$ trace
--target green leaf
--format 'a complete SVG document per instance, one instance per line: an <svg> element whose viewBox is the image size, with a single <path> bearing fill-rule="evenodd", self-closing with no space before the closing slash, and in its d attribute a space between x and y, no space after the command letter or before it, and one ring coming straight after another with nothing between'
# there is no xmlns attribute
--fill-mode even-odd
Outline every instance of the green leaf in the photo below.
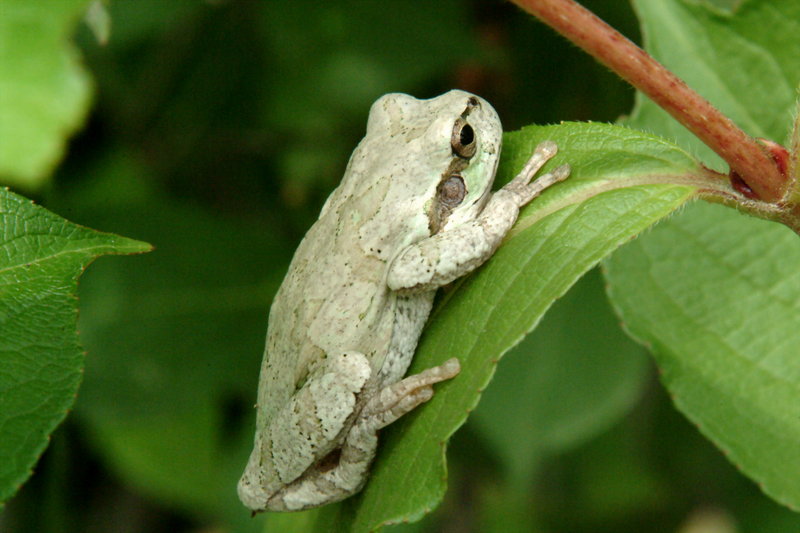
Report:
<svg viewBox="0 0 800 533"><path fill-rule="evenodd" d="M507 180L521 167L537 143L547 138L556 141L563 152L550 165L568 161L574 167L571 178L543 195L527 207L505 243L484 267L441 297L424 332L410 372L415 373L457 355L463 364L459 377L437 386L435 398L427 405L387 428L381 434L382 444L368 484L362 494L319 512L317 530L322 531L339 519L347 531L370 531L384 524L417 519L440 502L446 486L444 452L446 440L462 425L490 380L498 359L536 325L548 307L594 264L626 241L683 204L696 191L692 187L666 184L700 173L700 168L687 153L661 139L621 127L597 124L567 124L559 126L531 127L506 136L506 155L500 170L501 181Z"/></svg>
<svg viewBox="0 0 800 533"><path fill-rule="evenodd" d="M76 332L77 310L77 280L84 268L99 255L145 252L150 248L147 244L114 235L101 233L72 224L25 199L6 190L0 191L0 503L9 498L31 473L31 468L46 446L50 434L61 421L74 401L83 370L84 355L79 346Z"/></svg>
<svg viewBox="0 0 800 533"><path fill-rule="evenodd" d="M742 216L733 210L709 206L694 206L630 244L607 261L611 298L632 334L652 349L677 407L741 469L775 499L796 509L800 506L800 362L798 358L800 282L796 266L800 260L800 243L795 235L780 225ZM746 1L730 15L708 9L702 3L673 1L637 3L649 51L753 135L765 136L781 142L787 140L800 74L800 40L796 39L800 21L800 4L793 0ZM629 124L670 136L690 149L705 154L696 140L642 97Z"/></svg>
<svg viewBox="0 0 800 533"><path fill-rule="evenodd" d="M592 271L578 281L564 297L554 303L538 328L506 355L471 420L498 454L505 468L505 477L517 486L527 486L531 481L541 461L549 454L567 451L609 427L630 409L639 398L647 368L645 351L628 338L618 327L618 322L608 304L599 273Z"/></svg>
<svg viewBox="0 0 800 533"><path fill-rule="evenodd" d="M746 473L760 482L766 492L778 500L796 506L800 499L800 447L800 362L798 358L800 311L796 302L800 302L800 243L792 230L759 220L749 220L746 229L722 207L699 205L692 209L693 216L678 216L649 235L620 250L607 264L611 295L632 334L651 347L676 405Z"/></svg>
<svg viewBox="0 0 800 533"><path fill-rule="evenodd" d="M86 9L88 0L3 0L0 4L0 140L0 181L30 190L40 187L62 156L69 136L82 124L89 107L91 91L89 77L79 63L78 52L69 40L77 22Z"/></svg>
<svg viewBox="0 0 800 533"><path fill-rule="evenodd" d="M636 1L634 5L642 23L646 50L727 115L748 134L785 143L795 104L800 73L800 41L797 37L797 25L800 21L800 5L794 0L752 0L741 2L738 10L729 14L708 8L701 2L669 0L660 2ZM637 106L626 124L658 133L692 149L708 165L727 172L727 165L707 147L701 143L651 101L637 93Z"/></svg>

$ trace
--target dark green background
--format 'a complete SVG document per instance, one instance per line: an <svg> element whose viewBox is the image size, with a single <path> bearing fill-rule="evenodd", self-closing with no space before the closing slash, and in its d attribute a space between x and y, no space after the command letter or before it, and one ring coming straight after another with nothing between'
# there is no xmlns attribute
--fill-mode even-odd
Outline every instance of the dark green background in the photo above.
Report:
<svg viewBox="0 0 800 533"><path fill-rule="evenodd" d="M145 256L101 261L87 272L81 283L81 337L87 352L85 379L73 413L56 433L35 474L5 509L0 529L17 532L256 530L261 526L237 503L231 481L243 465L242 451L252 437L252 409L270 298L283 276L292 251L343 172L349 154L363 133L369 106L382 93L397 91L430 98L454 87L474 91L494 103L508 131L527 124L577 120L613 121L632 108L633 91L573 46L511 4L493 1L234 1L220 2L116 0L109 7L113 22L110 44L100 47L83 25L75 35L96 85L95 107L86 128L72 140L67 158L45 190L33 194L45 206L75 222L154 243L156 251ZM620 336L604 298L600 276L593 272L552 310L535 335L505 359L475 418L452 440L450 452L450 489L443 505L419 526L421 531L515 531L602 532L681 531L692 520L740 526L719 531L782 532L800 530L798 518L765 497L673 409L642 350ZM635 17L625 1L583 2L628 36L638 39ZM607 404L591 421L580 420L581 405Z"/></svg>

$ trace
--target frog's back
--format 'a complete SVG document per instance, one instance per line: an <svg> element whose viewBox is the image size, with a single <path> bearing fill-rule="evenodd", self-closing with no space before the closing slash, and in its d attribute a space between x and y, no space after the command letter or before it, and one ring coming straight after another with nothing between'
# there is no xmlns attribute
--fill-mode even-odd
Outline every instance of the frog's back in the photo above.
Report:
<svg viewBox="0 0 800 533"><path fill-rule="evenodd" d="M444 173L451 167L453 159L451 136L455 119L475 105L473 96L456 90L434 100L418 100L406 95L386 95L373 105L365 136L351 157L342 182L323 207L320 217L306 235L297 250L287 275L272 305L259 394L260 413L268 420L319 365L324 365L326 355L357 350L367 356L373 370L380 370L391 342L397 309L397 295L386 286L387 269L398 252L413 243L430 236L429 206ZM408 326L416 331L421 325Z"/></svg>
<svg viewBox="0 0 800 533"><path fill-rule="evenodd" d="M262 376L269 376L260 382L259 403L272 413L262 412L268 420L293 395L296 389L319 364L324 364L326 355L354 350L364 353L375 366L391 340L391 330L395 297L386 286L387 258L365 252L358 237L361 217L375 216L373 195L382 194L377 186L360 196L349 196L343 200L338 197L346 195L344 181L328 202L319 219L308 232L297 249L287 274L272 304Z"/></svg>
<svg viewBox="0 0 800 533"><path fill-rule="evenodd" d="M276 333L283 338L268 342L276 351L279 346L296 350L295 354L285 354L291 358L299 356L296 366L303 368L309 366L308 357L315 359L310 352L320 350L326 353L348 350L365 351L376 333L375 328L380 321L376 312L384 308L390 296L385 280L388 259L365 252L360 241L358 218L371 215L355 208L356 199L350 198L334 210L328 210L309 231L299 246L275 303L275 312L284 318L276 318Z"/></svg>

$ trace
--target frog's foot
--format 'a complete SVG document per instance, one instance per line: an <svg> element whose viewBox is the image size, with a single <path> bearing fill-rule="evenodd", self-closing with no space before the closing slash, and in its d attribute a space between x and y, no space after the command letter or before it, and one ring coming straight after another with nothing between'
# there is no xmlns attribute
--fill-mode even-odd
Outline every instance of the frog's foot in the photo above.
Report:
<svg viewBox="0 0 800 533"><path fill-rule="evenodd" d="M524 206L550 186L567 178L571 170L569 164L561 165L551 172L541 176L531 183L532 179L547 161L557 154L557 144L552 141L544 141L537 146L530 158L518 175L502 189L515 195L518 207Z"/></svg>
<svg viewBox="0 0 800 533"><path fill-rule="evenodd" d="M341 448L335 469L327 473L326 478L334 479L336 487L347 487L351 494L360 489L366 477L366 473L377 449L377 431L390 424L433 396L433 384L453 378L460 372L460 364L455 357L438 366L431 368L386 386L367 402L358 416Z"/></svg>
<svg viewBox="0 0 800 533"><path fill-rule="evenodd" d="M427 369L418 374L409 376L399 381L386 386L365 405L360 414L357 423L365 423L376 430L390 424L433 396L433 384L453 378L460 372L460 364L457 358L451 358L441 365Z"/></svg>

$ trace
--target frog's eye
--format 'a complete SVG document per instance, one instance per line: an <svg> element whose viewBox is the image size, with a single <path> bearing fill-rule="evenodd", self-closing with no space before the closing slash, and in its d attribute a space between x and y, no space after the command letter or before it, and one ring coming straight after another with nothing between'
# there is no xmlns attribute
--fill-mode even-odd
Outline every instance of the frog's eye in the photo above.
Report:
<svg viewBox="0 0 800 533"><path fill-rule="evenodd" d="M466 195L466 187L463 179L459 174L454 174L439 184L437 192L440 205L448 211L458 206L463 200Z"/></svg>
<svg viewBox="0 0 800 533"><path fill-rule="evenodd" d="M467 159L471 158L475 154L477 145L475 133L474 129L462 118L458 118L454 124L451 139L451 145L454 153L460 157Z"/></svg>

